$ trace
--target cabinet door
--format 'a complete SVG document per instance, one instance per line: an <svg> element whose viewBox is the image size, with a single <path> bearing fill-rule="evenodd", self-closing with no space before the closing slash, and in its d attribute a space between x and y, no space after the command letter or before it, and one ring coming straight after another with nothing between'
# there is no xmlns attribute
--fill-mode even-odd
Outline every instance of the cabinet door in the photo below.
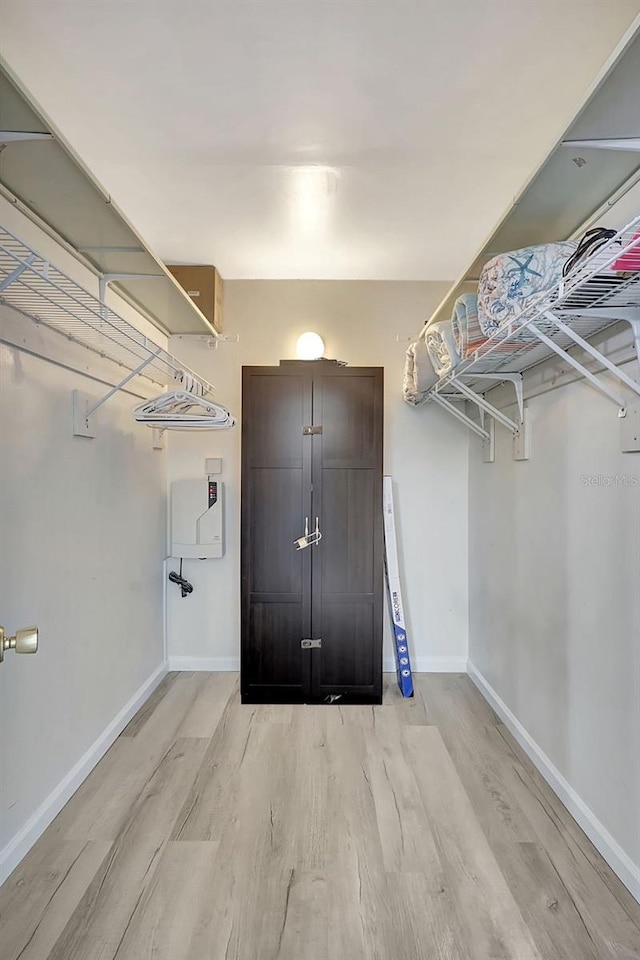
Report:
<svg viewBox="0 0 640 960"><path fill-rule="evenodd" d="M243 369L242 499L242 619L241 679L242 699L246 702L269 702L305 700L310 694L310 655L301 646L302 639L311 637L311 550L296 551L293 541L304 533L305 516L311 517L311 448L308 437L303 437L303 427L312 423L312 382L307 373L283 368L256 367Z"/></svg>
<svg viewBox="0 0 640 960"><path fill-rule="evenodd" d="M382 689L382 611L383 593L382 470L383 446L383 371L379 368L339 368L330 372L314 374L313 423L322 425L322 434L313 437L314 524L317 515L323 536L318 546L312 547L312 626L314 638L321 638L321 648L312 650L312 692L315 700L331 695L379 702Z"/></svg>

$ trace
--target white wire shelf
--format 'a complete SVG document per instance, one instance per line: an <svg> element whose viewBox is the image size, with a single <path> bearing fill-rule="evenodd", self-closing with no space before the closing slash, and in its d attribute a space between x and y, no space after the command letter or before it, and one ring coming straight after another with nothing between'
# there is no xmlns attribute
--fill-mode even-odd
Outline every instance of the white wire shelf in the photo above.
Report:
<svg viewBox="0 0 640 960"><path fill-rule="evenodd" d="M0 226L0 301L19 311L33 320L132 372L144 367L138 374L161 386L173 384L180 374L187 375L202 384L204 396L213 394L215 388L123 318L8 230Z"/></svg>
<svg viewBox="0 0 640 960"><path fill-rule="evenodd" d="M518 314L514 315L476 351L440 379L425 396L425 400L454 400L473 399L467 395L469 389L482 393L502 380L513 382L525 372L555 354L563 357L622 407L626 406L625 394L613 392L607 384L596 378L568 352L571 347L581 347L639 396L640 385L617 368L589 342L605 329L626 320L632 327L637 355L640 360L640 217L637 217L606 244L585 260L553 289L542 294ZM627 260L627 270L613 272L610 266L623 257Z"/></svg>

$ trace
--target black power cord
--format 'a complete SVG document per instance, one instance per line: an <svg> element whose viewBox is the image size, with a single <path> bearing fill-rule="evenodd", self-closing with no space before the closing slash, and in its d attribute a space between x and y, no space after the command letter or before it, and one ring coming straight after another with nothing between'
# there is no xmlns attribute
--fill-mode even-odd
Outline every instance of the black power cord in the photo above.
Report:
<svg viewBox="0 0 640 960"><path fill-rule="evenodd" d="M169 574L169 580L174 583L180 586L182 599L193 592L193 585L182 576L182 570L183 562L181 557L179 574L172 570Z"/></svg>

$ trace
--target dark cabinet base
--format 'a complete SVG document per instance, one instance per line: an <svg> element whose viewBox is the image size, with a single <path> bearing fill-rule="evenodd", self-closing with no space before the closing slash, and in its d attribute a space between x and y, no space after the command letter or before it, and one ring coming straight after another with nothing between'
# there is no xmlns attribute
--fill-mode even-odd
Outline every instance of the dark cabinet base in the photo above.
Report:
<svg viewBox="0 0 640 960"><path fill-rule="evenodd" d="M349 692L332 694L319 700L276 687L266 688L261 685L257 690L241 691L241 704L254 704L278 703L287 704L321 704L329 706L356 705L380 705L382 701L382 693L373 695Z"/></svg>

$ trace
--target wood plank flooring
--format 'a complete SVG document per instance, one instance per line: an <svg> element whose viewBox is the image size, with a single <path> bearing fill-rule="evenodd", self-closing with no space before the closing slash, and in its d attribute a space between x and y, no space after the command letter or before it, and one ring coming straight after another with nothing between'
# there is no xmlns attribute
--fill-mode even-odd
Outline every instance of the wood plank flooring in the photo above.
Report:
<svg viewBox="0 0 640 960"><path fill-rule="evenodd" d="M404 702L388 674L383 706L241 706L236 674L169 674L0 891L0 960L640 960L640 908L605 863L465 675L417 675L415 699Z"/></svg>

